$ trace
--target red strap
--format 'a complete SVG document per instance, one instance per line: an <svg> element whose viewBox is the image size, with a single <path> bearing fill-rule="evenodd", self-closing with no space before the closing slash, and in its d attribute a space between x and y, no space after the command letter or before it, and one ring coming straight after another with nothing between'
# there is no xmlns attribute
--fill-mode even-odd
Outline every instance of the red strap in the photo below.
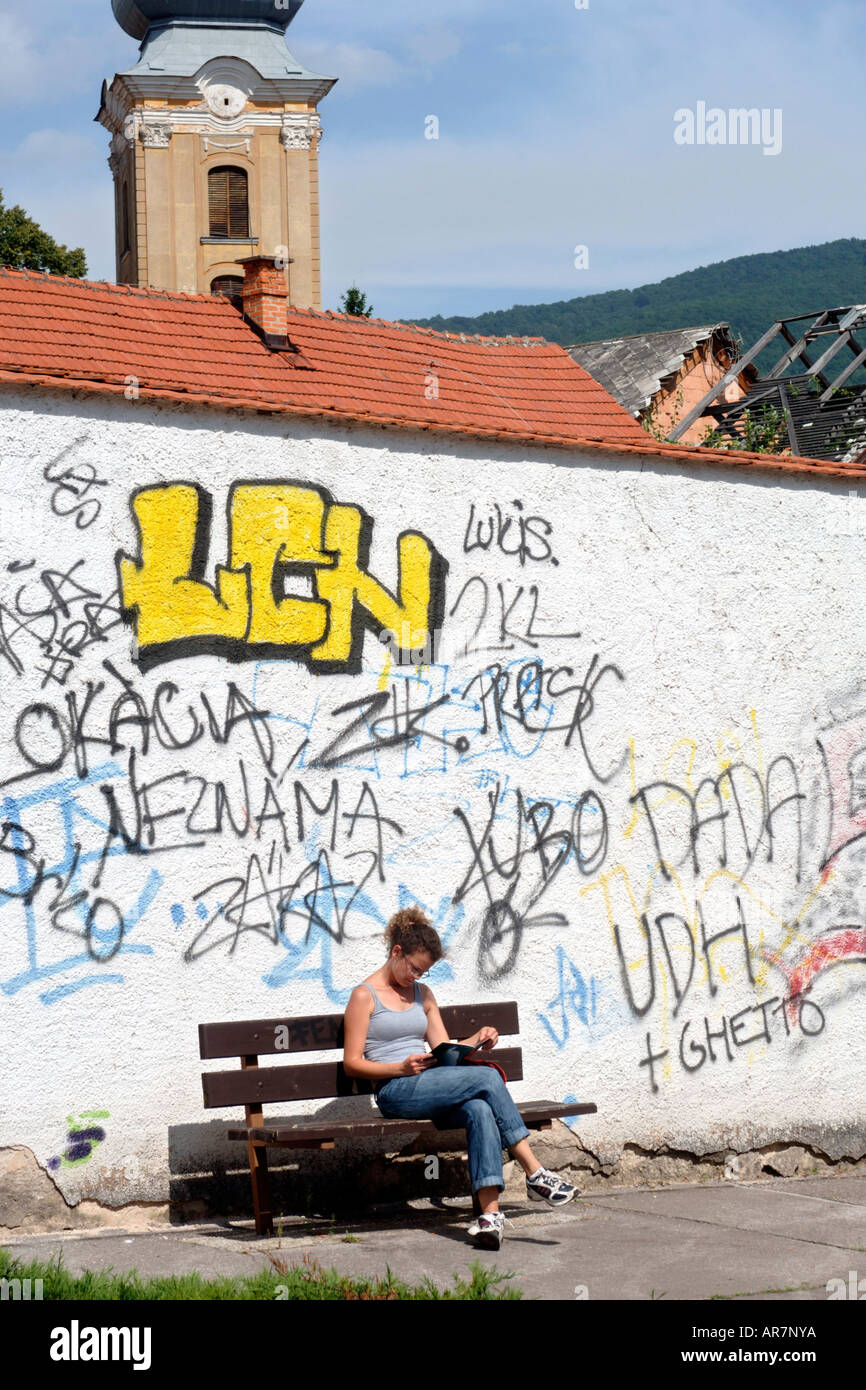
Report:
<svg viewBox="0 0 866 1390"><path fill-rule="evenodd" d="M461 1065L480 1065L490 1067L496 1070L502 1078L503 1082L507 1084L507 1078L501 1066L494 1061L481 1059L465 1058Z"/></svg>

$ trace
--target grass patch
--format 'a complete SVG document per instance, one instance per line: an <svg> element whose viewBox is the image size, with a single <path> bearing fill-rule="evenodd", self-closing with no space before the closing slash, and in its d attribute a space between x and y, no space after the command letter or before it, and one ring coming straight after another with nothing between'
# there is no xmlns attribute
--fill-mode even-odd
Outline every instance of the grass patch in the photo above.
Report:
<svg viewBox="0 0 866 1390"><path fill-rule="evenodd" d="M810 1291L824 1286L820 1284L810 1284L806 1283L795 1286L786 1286L778 1288L771 1288L758 1291L742 1292L729 1295L716 1294L709 1296L708 1301L732 1301L747 1298L753 1298L759 1294L775 1294L791 1292Z"/></svg>
<svg viewBox="0 0 866 1390"><path fill-rule="evenodd" d="M197 1273L175 1276L144 1279L135 1271L116 1275L112 1269L74 1274L65 1268L60 1256L49 1262L22 1262L0 1247L0 1279L41 1280L43 1301L350 1301L360 1300L381 1301L514 1300L522 1298L522 1291L506 1286L513 1273L500 1273L473 1261L468 1279L455 1274L452 1287L440 1288L427 1278L415 1286L399 1280L387 1269L384 1277L372 1279L347 1277L333 1268L323 1269L317 1260L306 1255L300 1265L290 1263L278 1256L268 1255L273 1268L250 1276L224 1277L209 1280Z"/></svg>

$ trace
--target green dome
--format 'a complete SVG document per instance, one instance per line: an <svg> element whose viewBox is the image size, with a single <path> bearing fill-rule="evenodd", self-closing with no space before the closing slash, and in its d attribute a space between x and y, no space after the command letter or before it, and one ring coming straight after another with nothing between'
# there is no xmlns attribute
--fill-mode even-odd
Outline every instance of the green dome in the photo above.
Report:
<svg viewBox="0 0 866 1390"><path fill-rule="evenodd" d="M121 27L134 38L143 39L152 26L183 20L217 24L231 22L267 23L276 28L286 29L301 6L304 0L287 0L285 8L276 6L275 0L173 0L112 0L112 7L116 18Z"/></svg>

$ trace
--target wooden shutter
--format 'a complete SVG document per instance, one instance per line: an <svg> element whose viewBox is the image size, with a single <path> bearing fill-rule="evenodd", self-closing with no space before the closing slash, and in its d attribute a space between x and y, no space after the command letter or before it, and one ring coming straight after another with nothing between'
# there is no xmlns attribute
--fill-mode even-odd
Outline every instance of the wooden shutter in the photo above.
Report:
<svg viewBox="0 0 866 1390"><path fill-rule="evenodd" d="M248 190L248 181L246 172L240 169L228 169L228 180L229 237L247 237L249 233Z"/></svg>
<svg viewBox="0 0 866 1390"><path fill-rule="evenodd" d="M230 238L247 238L249 233L248 179L245 170L231 167L224 167L209 171L209 201L210 233L211 237Z"/></svg>

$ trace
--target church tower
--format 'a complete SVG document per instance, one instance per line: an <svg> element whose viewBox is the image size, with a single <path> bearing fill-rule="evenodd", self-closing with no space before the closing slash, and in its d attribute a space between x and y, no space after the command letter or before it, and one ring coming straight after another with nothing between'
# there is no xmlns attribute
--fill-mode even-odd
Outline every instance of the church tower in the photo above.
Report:
<svg viewBox="0 0 866 1390"><path fill-rule="evenodd" d="M287 50L285 31L304 0L112 0L115 17L126 32L142 41L139 62L104 85L98 120L112 133L110 163L115 183L117 283L197 293L224 293L237 300L244 279L243 260L258 255L286 257L290 305L321 308L318 172L319 103L336 81L307 71Z"/></svg>

